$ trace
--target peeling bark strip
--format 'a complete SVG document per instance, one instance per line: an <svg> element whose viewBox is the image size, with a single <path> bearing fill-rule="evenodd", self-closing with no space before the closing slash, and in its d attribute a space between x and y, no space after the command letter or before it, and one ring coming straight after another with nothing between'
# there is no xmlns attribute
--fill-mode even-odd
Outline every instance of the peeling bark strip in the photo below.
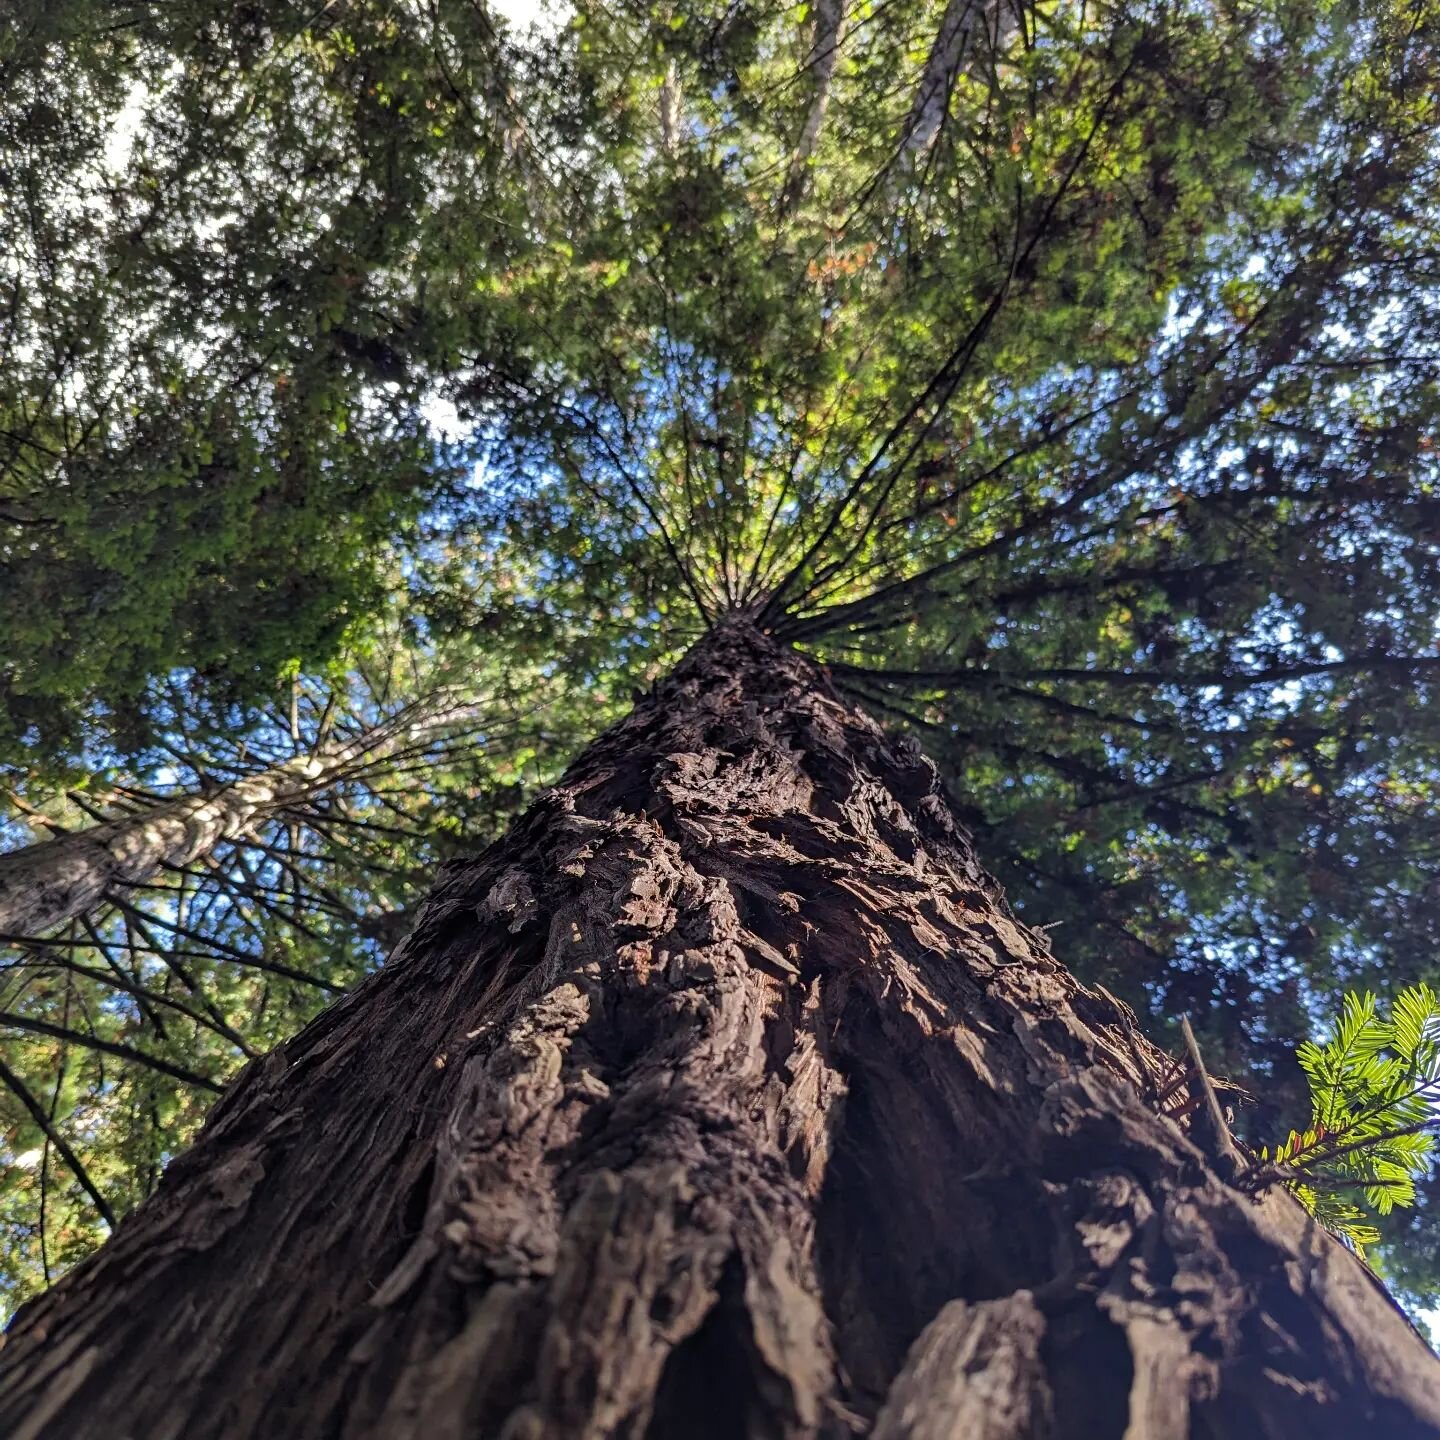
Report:
<svg viewBox="0 0 1440 1440"><path fill-rule="evenodd" d="M482 857L449 868L393 963L244 1075L215 1109L200 1140L104 1249L18 1316L0 1358L0 1431L14 1440L184 1440L303 1437L541 1440L874 1437L884 1440L1189 1440L1435 1436L1440 1425L1440 1367L1365 1269L1282 1194L1251 1200L1223 1183L1198 1146L1140 1102L1120 1011L1071 980L983 875L924 758L842 703L810 663L727 621Z"/></svg>
<svg viewBox="0 0 1440 1440"><path fill-rule="evenodd" d="M222 786L210 795L189 795L81 830L0 855L0 938L39 937L96 908L108 894L153 882L168 868L182 867L266 819L352 775L371 770L399 751L431 742L474 713L472 707L443 703L412 710L359 736Z"/></svg>

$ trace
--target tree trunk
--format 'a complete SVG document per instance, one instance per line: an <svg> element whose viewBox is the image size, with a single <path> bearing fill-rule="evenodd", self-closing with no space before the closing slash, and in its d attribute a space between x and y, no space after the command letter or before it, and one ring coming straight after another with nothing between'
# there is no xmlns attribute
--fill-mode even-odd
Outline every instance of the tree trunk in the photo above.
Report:
<svg viewBox="0 0 1440 1440"><path fill-rule="evenodd" d="M923 159L939 137L956 79L985 39L996 54L1005 49L1016 29L1016 16L1010 0L949 0L927 60L902 132L901 153L913 163Z"/></svg>
<svg viewBox="0 0 1440 1440"><path fill-rule="evenodd" d="M40 937L98 907L107 895L153 882L169 869L186 865L264 821L342 781L384 766L399 754L434 741L475 712L445 699L418 705L348 741L327 745L314 755L301 756L217 788L212 793L187 795L71 833L0 855L0 938Z"/></svg>
<svg viewBox="0 0 1440 1440"><path fill-rule="evenodd" d="M676 68L672 60L667 65L662 81L659 97L659 123L662 154L672 157L678 152L679 133L683 118L683 100Z"/></svg>
<svg viewBox="0 0 1440 1440"><path fill-rule="evenodd" d="M531 1440L882 1437L1060 1440L1432 1437L1440 1423L1440 1366L1364 1267L1281 1193L1243 1194L1198 1144L1142 1100L1138 1071L1155 1058L1115 1004L1081 988L1015 918L977 863L924 757L843 703L811 664L734 620L722 623L627 720L600 738L497 846L448 870L391 964L236 1081L193 1146L103 1250L18 1315L0 1358L0 1431L13 1439L327 1437Z"/></svg>
<svg viewBox="0 0 1440 1440"><path fill-rule="evenodd" d="M818 144L829 102L833 80L839 57L844 9L843 0L816 0L811 9L812 33L813 37L806 63L810 84L810 99L802 129L792 153L780 207L783 215L790 214L804 197L810 160Z"/></svg>

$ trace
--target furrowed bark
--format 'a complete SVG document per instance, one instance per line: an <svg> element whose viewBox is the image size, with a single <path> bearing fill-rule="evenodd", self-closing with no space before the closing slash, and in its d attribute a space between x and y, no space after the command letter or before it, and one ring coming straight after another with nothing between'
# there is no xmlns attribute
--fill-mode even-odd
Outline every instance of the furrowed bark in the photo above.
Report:
<svg viewBox="0 0 1440 1440"><path fill-rule="evenodd" d="M328 745L314 755L300 757L217 788L213 793L186 796L0 855L0 938L40 937L79 917L93 912L107 896L153 882L169 868L185 866L259 823L353 775L374 770L393 755L442 736L473 712L472 708L445 704L419 707L352 740Z"/></svg>
<svg viewBox="0 0 1440 1440"><path fill-rule="evenodd" d="M393 962L292 1040L247 1070L161 1185L103 1250L18 1315L0 1357L0 1432L19 1440L426 1436L426 1440L711 1437L1035 1440L1422 1437L1440 1427L1437 1363L1367 1270L1281 1193L1251 1198L1226 1183L1200 1146L1141 1100L1136 1061L1148 1057L1115 1004L1080 987L1010 912L956 824L931 764L840 700L816 667L737 621L724 622L485 855L449 868Z"/></svg>

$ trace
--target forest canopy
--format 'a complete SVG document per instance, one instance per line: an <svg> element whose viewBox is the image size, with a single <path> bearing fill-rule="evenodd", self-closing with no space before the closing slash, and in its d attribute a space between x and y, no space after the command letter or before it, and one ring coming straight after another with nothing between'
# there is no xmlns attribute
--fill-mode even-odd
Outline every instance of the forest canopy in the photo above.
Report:
<svg viewBox="0 0 1440 1440"><path fill-rule="evenodd" d="M1296 1045L1322 1031L1344 993L1438 983L1440 495L1440 6L1430 0L973 0L574 4L532 28L473 0L333 0L325 5L29 0L0 42L0 833L10 853L107 824L134 833L183 807L263 793L204 849L172 848L0 936L0 1199L6 1304L49 1280L147 1192L224 1080L384 958L441 860L475 849L717 617L738 610L823 664L839 689L934 756L989 868L1080 976L1126 999L1160 1040L1189 1015L1211 1068L1263 1097L1236 1116L1241 1135L1272 1144L1306 1112ZM1440 1215L1425 1201L1396 1217L1378 1261L1401 1291L1424 1300L1440 1289Z"/></svg>

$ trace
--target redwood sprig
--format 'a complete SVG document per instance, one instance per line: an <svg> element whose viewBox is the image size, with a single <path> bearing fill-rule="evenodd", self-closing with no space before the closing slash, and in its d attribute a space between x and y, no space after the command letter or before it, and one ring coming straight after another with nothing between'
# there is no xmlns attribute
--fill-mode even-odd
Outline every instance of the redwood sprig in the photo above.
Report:
<svg viewBox="0 0 1440 1440"><path fill-rule="evenodd" d="M1282 1182L1323 1225L1360 1253L1380 1239L1380 1231L1368 1219L1367 1210L1384 1217L1396 1207L1415 1204L1415 1179L1428 1168L1440 1119L1440 996L1424 983L1402 990L1386 1015L1381 1013L1374 993L1347 994L1328 1041L1302 1043L1296 1054L1310 1084L1312 1116L1305 1130L1293 1130L1277 1146L1261 1148L1248 1180L1252 1187ZM1364 1206L1351 1197L1358 1191Z"/></svg>

